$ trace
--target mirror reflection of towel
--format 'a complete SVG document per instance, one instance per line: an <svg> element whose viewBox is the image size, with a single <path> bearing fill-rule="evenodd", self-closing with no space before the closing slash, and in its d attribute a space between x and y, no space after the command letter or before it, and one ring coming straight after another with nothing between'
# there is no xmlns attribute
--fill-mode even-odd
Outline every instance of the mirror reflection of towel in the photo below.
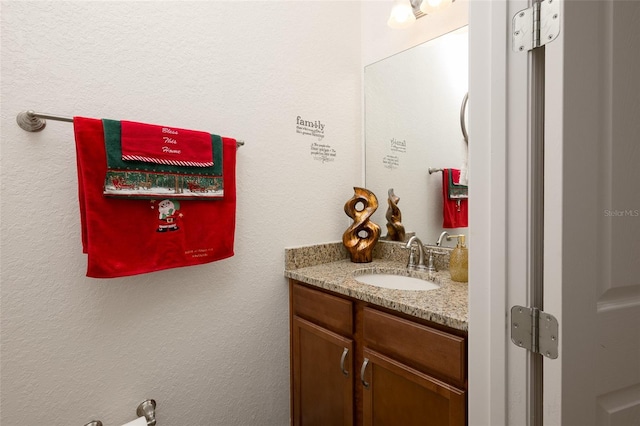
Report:
<svg viewBox="0 0 640 426"><path fill-rule="evenodd" d="M442 173L443 181L443 228L459 228L468 226L468 200L466 194L468 188L464 185L464 198L450 196L451 191L456 192L462 189L460 185L454 185L458 188L454 188L453 182L457 182L461 171L457 169L443 169Z"/></svg>
<svg viewBox="0 0 640 426"><path fill-rule="evenodd" d="M215 201L183 200L172 199L171 195L153 200L111 198L103 196L103 185L107 168L103 124L101 120L75 117L74 124L76 147L83 250L88 256L87 276L97 278L109 278L126 276L185 266L203 264L230 257L234 254L235 214L236 204L235 181L236 140L223 137L223 153L225 193L223 198Z"/></svg>
<svg viewBox="0 0 640 426"><path fill-rule="evenodd" d="M456 169L449 169L448 178L448 197L451 199L468 199L468 189L467 185L460 184L459 179L460 181L461 174L460 170Z"/></svg>

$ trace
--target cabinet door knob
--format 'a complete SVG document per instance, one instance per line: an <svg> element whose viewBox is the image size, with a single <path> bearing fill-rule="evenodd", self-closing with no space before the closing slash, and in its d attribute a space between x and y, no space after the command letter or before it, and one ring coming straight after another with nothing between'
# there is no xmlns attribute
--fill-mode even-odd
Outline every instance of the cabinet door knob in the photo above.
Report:
<svg viewBox="0 0 640 426"><path fill-rule="evenodd" d="M362 385L366 388L370 387L369 386L369 384L365 379L365 374L366 368L369 362L369 359L365 357L361 368L361 379Z"/></svg>
<svg viewBox="0 0 640 426"><path fill-rule="evenodd" d="M345 361L347 356L349 352L349 350L348 348L344 348L341 358L340 363L340 368L342 372L345 376L348 376L349 372L345 369Z"/></svg>

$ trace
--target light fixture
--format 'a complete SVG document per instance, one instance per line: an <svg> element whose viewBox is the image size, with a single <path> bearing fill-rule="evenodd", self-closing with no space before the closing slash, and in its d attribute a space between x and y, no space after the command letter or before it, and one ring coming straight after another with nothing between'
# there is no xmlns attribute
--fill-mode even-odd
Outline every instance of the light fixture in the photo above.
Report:
<svg viewBox="0 0 640 426"><path fill-rule="evenodd" d="M407 28L413 24L417 18L420 18L428 14L444 8L456 0L394 0L394 4L391 11L387 24L389 27L399 29Z"/></svg>
<svg viewBox="0 0 640 426"><path fill-rule="evenodd" d="M399 29L407 28L414 23L416 19L413 6L409 0L395 0L387 24L389 27Z"/></svg>
<svg viewBox="0 0 640 426"><path fill-rule="evenodd" d="M426 14L431 13L444 8L451 4L453 0L422 0L419 8L422 13Z"/></svg>

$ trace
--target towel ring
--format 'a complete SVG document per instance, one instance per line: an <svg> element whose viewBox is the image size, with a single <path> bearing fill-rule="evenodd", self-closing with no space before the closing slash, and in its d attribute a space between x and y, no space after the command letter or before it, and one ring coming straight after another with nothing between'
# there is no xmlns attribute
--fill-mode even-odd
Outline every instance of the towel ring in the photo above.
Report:
<svg viewBox="0 0 640 426"><path fill-rule="evenodd" d="M465 141L468 145L468 136L466 128L465 119L465 113L467 105L468 99L468 92L467 92L464 97L462 101L462 103L460 111L460 121L462 133Z"/></svg>

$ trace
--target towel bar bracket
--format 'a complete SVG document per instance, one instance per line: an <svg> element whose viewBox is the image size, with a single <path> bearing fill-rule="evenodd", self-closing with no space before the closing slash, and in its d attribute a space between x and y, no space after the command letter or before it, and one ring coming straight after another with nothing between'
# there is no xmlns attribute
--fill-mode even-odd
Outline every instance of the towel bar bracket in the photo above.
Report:
<svg viewBox="0 0 640 426"><path fill-rule="evenodd" d="M46 120L42 119L41 114L37 114L30 110L26 111L20 112L17 116L16 120L18 125L24 130L31 132L38 132L43 130L46 125ZM47 116L49 114L43 114Z"/></svg>

